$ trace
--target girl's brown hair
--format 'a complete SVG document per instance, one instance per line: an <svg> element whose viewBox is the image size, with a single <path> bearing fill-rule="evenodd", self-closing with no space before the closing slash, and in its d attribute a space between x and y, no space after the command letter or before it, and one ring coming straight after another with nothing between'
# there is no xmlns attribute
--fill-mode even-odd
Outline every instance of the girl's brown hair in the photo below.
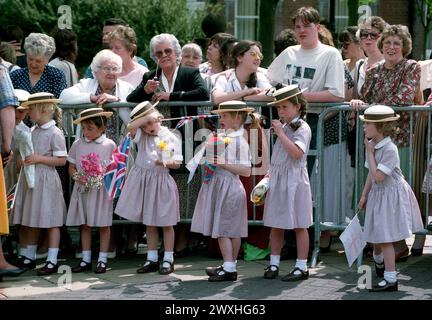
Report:
<svg viewBox="0 0 432 320"><path fill-rule="evenodd" d="M390 122L376 122L375 124L377 131L381 133L386 137L391 137L397 134L399 130L398 129L395 125L396 122L392 121Z"/></svg>
<svg viewBox="0 0 432 320"><path fill-rule="evenodd" d="M300 111L299 109L301 119L305 120L306 115L307 111L307 107L308 105L307 101L302 93L299 94L287 100L294 105L300 104Z"/></svg>
<svg viewBox="0 0 432 320"><path fill-rule="evenodd" d="M94 117L83 120L82 123L94 124L97 128L106 128L107 122L107 117L99 116L95 117Z"/></svg>

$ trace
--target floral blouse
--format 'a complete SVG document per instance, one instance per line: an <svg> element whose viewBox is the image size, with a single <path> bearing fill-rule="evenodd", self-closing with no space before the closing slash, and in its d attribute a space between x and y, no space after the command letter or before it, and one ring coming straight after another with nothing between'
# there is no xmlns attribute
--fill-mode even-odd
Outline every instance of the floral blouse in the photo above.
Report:
<svg viewBox="0 0 432 320"><path fill-rule="evenodd" d="M416 104L415 101L416 95L420 87L420 83L421 67L415 60L404 59L400 62L392 69L388 69L384 66L384 62L378 64L367 71L364 85L361 90L361 94L362 100L369 104L381 104L391 106L407 106ZM394 140L398 147L407 147L409 143L410 115L408 112L402 112L400 120L398 122L399 131Z"/></svg>

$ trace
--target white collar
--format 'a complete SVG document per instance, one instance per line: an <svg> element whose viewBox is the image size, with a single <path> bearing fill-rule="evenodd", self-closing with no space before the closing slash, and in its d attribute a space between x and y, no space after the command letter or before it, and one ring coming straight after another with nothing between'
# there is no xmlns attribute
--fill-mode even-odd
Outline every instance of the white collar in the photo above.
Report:
<svg viewBox="0 0 432 320"><path fill-rule="evenodd" d="M298 116L294 118L290 123L294 123L298 121L299 121L300 117Z"/></svg>
<svg viewBox="0 0 432 320"><path fill-rule="evenodd" d="M248 87L246 85L245 88L242 88L240 83L236 75L235 69L231 69L232 71L230 75L229 74L228 82L233 83L231 84L232 86L233 92L240 91Z"/></svg>
<svg viewBox="0 0 432 320"><path fill-rule="evenodd" d="M85 136L84 138L85 142L89 143L94 142L98 144L100 144L106 140L107 138L106 139L106 134L102 134L100 137L95 140L88 140Z"/></svg>
<svg viewBox="0 0 432 320"><path fill-rule="evenodd" d="M386 145L386 144L391 142L391 138L389 137L387 137L385 138L375 145L375 149L379 149Z"/></svg>
<svg viewBox="0 0 432 320"><path fill-rule="evenodd" d="M234 131L227 134L227 137L233 138L243 136L244 132L244 130L243 126L238 130Z"/></svg>
<svg viewBox="0 0 432 320"><path fill-rule="evenodd" d="M169 87L168 81L166 77L162 71L162 82L164 89L165 87L166 92L171 93L173 92L174 86L177 76L179 68L179 66L176 66L176 68L173 77L172 81L172 85L173 86Z"/></svg>
<svg viewBox="0 0 432 320"><path fill-rule="evenodd" d="M56 125L55 121L53 120L51 120L46 123L40 126L37 124L35 125L39 128L44 129L49 129L51 127Z"/></svg>

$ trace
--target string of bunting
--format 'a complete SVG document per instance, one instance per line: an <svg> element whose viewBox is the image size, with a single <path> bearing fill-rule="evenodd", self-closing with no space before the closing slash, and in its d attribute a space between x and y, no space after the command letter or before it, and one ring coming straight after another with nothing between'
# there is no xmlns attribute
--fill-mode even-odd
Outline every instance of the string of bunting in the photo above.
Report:
<svg viewBox="0 0 432 320"><path fill-rule="evenodd" d="M191 121L199 119L212 118L219 117L219 115L207 114L203 114L205 115L189 116L185 116L181 117L173 118L162 119L162 121L180 120L177 124L175 128L176 129L178 129L185 125L187 123Z"/></svg>

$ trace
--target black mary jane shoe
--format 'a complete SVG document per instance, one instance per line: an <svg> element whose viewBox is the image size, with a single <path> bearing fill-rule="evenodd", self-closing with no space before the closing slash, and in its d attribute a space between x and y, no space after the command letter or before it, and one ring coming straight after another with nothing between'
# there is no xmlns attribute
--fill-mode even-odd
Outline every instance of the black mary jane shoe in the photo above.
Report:
<svg viewBox="0 0 432 320"><path fill-rule="evenodd" d="M148 260L147 260L142 267L141 267L135 272L140 273L144 273L155 272L159 271L159 262L156 261L156 262Z"/></svg>
<svg viewBox="0 0 432 320"><path fill-rule="evenodd" d="M91 271L92 269L92 264L90 261L89 263L84 261L85 260L81 260L81 262L75 267L71 269L72 273L79 273L87 271Z"/></svg>
<svg viewBox="0 0 432 320"><path fill-rule="evenodd" d="M378 263L374 261L375 267L375 269L377 277L382 278L384 277L385 266L383 261L383 263Z"/></svg>
<svg viewBox="0 0 432 320"><path fill-rule="evenodd" d="M32 270L36 268L36 260L34 260L24 257L20 258L22 259L18 259L16 264L15 264L19 269L23 269ZM27 263L25 263L25 261L30 261Z"/></svg>
<svg viewBox="0 0 432 320"><path fill-rule="evenodd" d="M37 270L37 275L39 276L43 276L50 275L56 273L57 273L59 265L57 264L53 264L52 262L48 261L47 261L43 267Z"/></svg>
<svg viewBox="0 0 432 320"><path fill-rule="evenodd" d="M94 272L97 274L101 274L106 272L107 271L107 267L108 267L107 263L106 263L102 261L98 261L97 264L96 268Z"/></svg>
<svg viewBox="0 0 432 320"><path fill-rule="evenodd" d="M216 274L209 277L208 280L210 282L232 281L236 281L237 279L237 272L228 272L223 269L219 270L218 270Z"/></svg>
<svg viewBox="0 0 432 320"><path fill-rule="evenodd" d="M221 264L220 266L214 267L207 267L205 270L205 271L208 276L212 276L217 275L218 271L223 270L223 266Z"/></svg>
<svg viewBox="0 0 432 320"><path fill-rule="evenodd" d="M372 287L374 288L368 290L371 292L383 292L388 291L386 292L398 291L398 281L391 283L384 279L385 284L382 286L381 286L378 284Z"/></svg>
<svg viewBox="0 0 432 320"><path fill-rule="evenodd" d="M276 279L274 278L278 277L279 271L279 267L274 265L269 265L266 269L265 267L264 278L265 279ZM272 270L272 267L276 268L276 270Z"/></svg>
<svg viewBox="0 0 432 320"><path fill-rule="evenodd" d="M167 275L173 272L174 272L174 263L169 261L164 261L160 264L159 273L159 274L163 275ZM169 267L163 267L163 264L165 263L169 264Z"/></svg>
<svg viewBox="0 0 432 320"><path fill-rule="evenodd" d="M286 281L290 282L295 281L305 280L309 278L309 271L304 271L297 267L295 267L291 272L282 278L282 281ZM297 274L294 273L297 271L301 272Z"/></svg>

